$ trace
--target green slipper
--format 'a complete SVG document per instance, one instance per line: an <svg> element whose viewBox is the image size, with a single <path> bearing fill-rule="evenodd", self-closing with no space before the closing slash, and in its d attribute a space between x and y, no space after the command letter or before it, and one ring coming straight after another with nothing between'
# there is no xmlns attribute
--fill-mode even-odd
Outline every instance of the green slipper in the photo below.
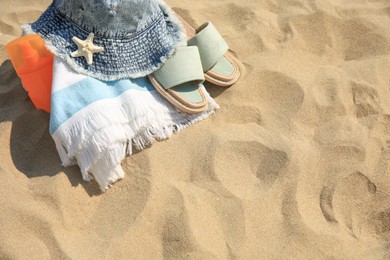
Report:
<svg viewBox="0 0 390 260"><path fill-rule="evenodd" d="M205 74L205 80L219 86L226 87L230 86L236 82L239 79L240 75L239 67L232 57L228 52L229 47L222 37L211 22L206 22L198 28L196 30L183 19L179 17L185 28L187 33L188 43L189 46L196 46L198 47L202 63L203 70Z"/></svg>
<svg viewBox="0 0 390 260"><path fill-rule="evenodd" d="M205 80L201 62L197 46L185 46L177 48L174 55L158 70L148 76L152 84L159 93L163 96L173 105L182 111L188 113L198 113L206 110L208 106L205 96L199 84Z"/></svg>

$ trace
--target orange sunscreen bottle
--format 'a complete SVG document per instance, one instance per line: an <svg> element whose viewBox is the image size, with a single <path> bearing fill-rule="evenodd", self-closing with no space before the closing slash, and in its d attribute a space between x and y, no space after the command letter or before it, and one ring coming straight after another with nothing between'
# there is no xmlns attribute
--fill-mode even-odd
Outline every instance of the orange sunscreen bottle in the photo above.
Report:
<svg viewBox="0 0 390 260"><path fill-rule="evenodd" d="M47 50L41 37L37 34L31 34L16 39L10 42L6 46L6 48L16 72L20 78L23 86L26 90L35 107L50 112L50 105L52 81L53 55Z"/></svg>

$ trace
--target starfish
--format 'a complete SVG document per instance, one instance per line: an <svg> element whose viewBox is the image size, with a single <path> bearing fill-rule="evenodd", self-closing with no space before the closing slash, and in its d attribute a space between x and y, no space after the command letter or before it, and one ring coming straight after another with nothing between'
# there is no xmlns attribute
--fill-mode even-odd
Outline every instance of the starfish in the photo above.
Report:
<svg viewBox="0 0 390 260"><path fill-rule="evenodd" d="M90 33L86 40L82 40L75 36L71 39L75 42L78 47L78 50L71 53L71 56L74 57L84 56L86 59L89 66L93 63L93 54L96 53L104 51L104 48L99 46L94 45L93 42L94 34Z"/></svg>

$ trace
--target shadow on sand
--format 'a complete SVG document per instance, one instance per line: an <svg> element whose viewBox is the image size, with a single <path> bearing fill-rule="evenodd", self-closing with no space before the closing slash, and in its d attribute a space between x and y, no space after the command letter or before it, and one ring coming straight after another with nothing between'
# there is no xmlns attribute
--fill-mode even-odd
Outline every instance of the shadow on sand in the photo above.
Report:
<svg viewBox="0 0 390 260"><path fill-rule="evenodd" d="M82 185L90 196L102 194L96 182L86 182L82 179L79 168L76 166L63 168L53 140L49 133L49 113L41 110L37 110L33 105L22 85L10 61L6 60L0 67L0 123L7 122L11 122L12 126L10 136L10 151L15 167L29 178L45 176L51 177L61 172L65 173L72 186Z"/></svg>

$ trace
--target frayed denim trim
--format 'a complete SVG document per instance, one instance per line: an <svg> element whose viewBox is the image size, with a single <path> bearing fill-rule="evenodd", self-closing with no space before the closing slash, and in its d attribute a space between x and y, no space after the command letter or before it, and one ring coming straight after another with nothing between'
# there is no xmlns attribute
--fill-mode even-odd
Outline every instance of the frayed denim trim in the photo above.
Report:
<svg viewBox="0 0 390 260"><path fill-rule="evenodd" d="M94 44L103 47L105 51L93 54L93 63L89 66L84 57L78 57L74 58L69 55L77 49L77 45L70 39L74 36L85 40L90 32L83 29L68 20L62 15L57 12L52 4L35 23L22 26L25 34L36 33L41 35L45 41L46 46L52 53L66 62L76 72L106 81L111 81L123 78L136 78L143 77L153 72L162 66L165 62L174 52L176 47L182 45L186 45L186 41L185 32L182 25L164 1L158 0L161 11L161 15L146 28L140 32L135 33L128 37L123 36L111 38L100 36L98 32L95 35Z"/></svg>

